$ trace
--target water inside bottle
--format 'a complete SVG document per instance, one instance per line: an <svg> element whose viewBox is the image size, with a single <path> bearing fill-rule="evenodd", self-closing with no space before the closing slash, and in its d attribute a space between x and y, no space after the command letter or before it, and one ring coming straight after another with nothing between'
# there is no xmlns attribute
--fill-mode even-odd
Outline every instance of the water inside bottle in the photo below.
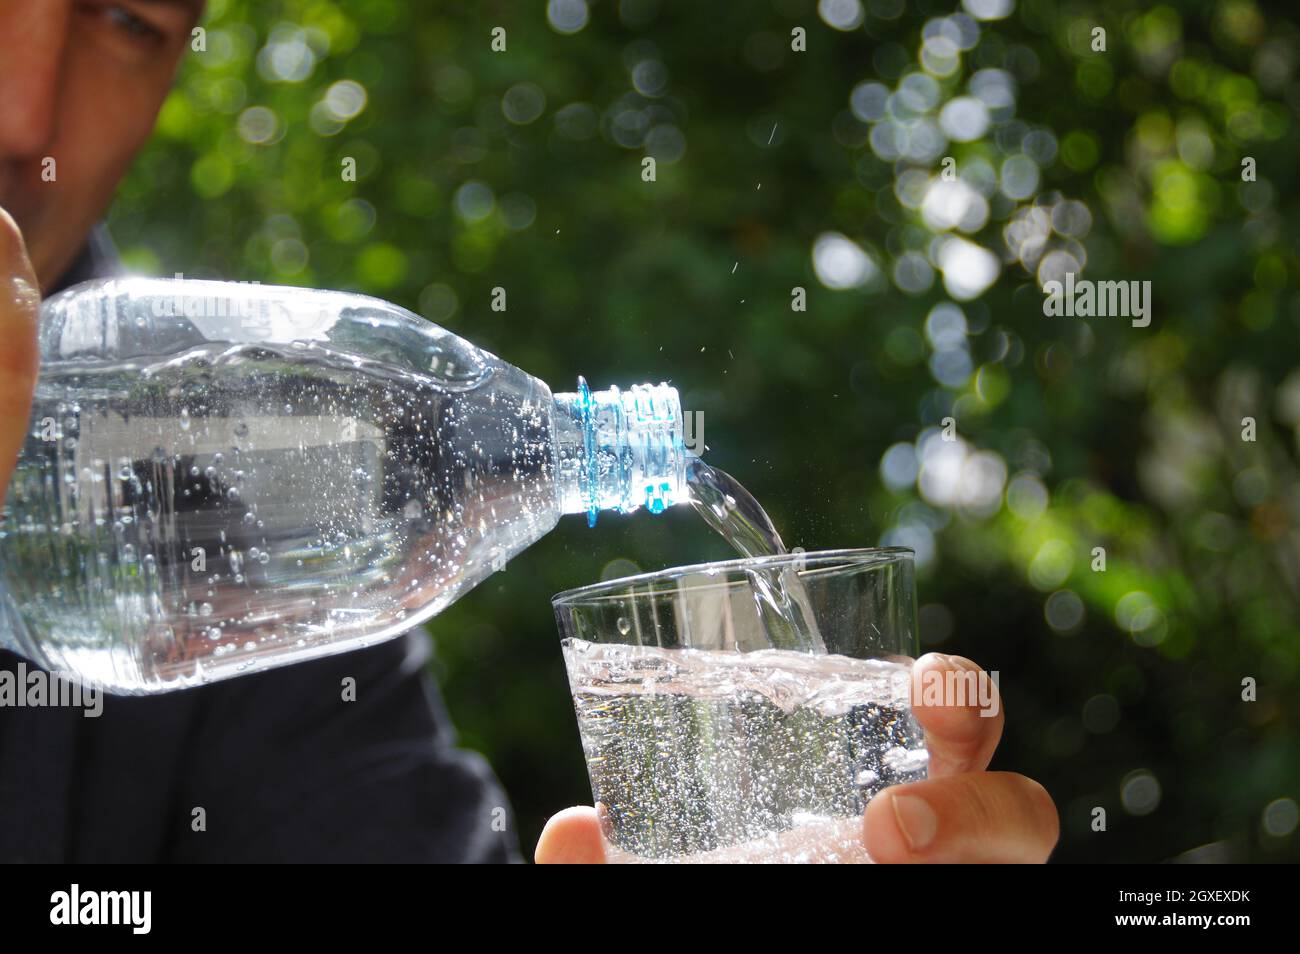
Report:
<svg viewBox="0 0 1300 954"><path fill-rule="evenodd" d="M8 492L0 549L10 590L49 665L128 693L178 688L253 669L353 648L402 632L445 607L557 523L548 411L551 394L534 379L496 359L466 375L446 361L429 373L411 374L316 343L242 344L200 342L163 356L126 362L62 361L46 366L36 393L32 426Z"/></svg>
<svg viewBox="0 0 1300 954"><path fill-rule="evenodd" d="M126 366L68 362L47 370L37 390L33 425L8 496L6 526L0 540L16 600L50 637L42 641L48 662L127 693L177 687L320 654L321 647L354 648L409 627L439 611L559 520L542 471L549 446L540 403L526 376L503 364L477 380L387 379L389 369L317 349L244 345L200 345L163 361ZM765 511L733 477L693 457L686 470L691 506L744 557L783 554L786 549ZM757 607L775 649L823 650L793 568L748 570Z"/></svg>

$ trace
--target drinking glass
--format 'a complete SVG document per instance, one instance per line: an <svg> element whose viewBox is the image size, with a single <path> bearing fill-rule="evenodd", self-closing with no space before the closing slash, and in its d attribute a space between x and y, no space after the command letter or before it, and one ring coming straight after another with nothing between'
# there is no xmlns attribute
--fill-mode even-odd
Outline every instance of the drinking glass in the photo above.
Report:
<svg viewBox="0 0 1300 954"><path fill-rule="evenodd" d="M590 780L610 862L868 861L861 839L861 816L869 798L885 787L924 778L929 755L910 708L911 667L917 649L913 552L899 547L786 554L684 567L609 581L558 594L553 600Z"/></svg>

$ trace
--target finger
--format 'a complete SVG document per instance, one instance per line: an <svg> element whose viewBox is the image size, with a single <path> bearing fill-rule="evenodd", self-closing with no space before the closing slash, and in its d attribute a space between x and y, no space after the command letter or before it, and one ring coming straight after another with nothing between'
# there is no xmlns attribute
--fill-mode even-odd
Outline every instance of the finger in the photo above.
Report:
<svg viewBox="0 0 1300 954"><path fill-rule="evenodd" d="M962 657L931 653L923 656L915 662L911 686L913 713L925 734L926 746L930 754L929 777L936 778L986 769L1003 732L1004 716L997 686L975 663Z"/></svg>
<svg viewBox="0 0 1300 954"><path fill-rule="evenodd" d="M600 864L606 861L597 812L593 807L581 806L564 810L549 819L538 841L534 861L539 864Z"/></svg>
<svg viewBox="0 0 1300 954"><path fill-rule="evenodd" d="M864 818L864 840L870 857L878 863L1040 863L1047 860L1059 837L1059 816L1051 797L1039 783L1015 773L981 772L916 782L883 790L868 803Z"/></svg>
<svg viewBox="0 0 1300 954"><path fill-rule="evenodd" d="M40 299L39 288L17 226L4 210L0 208L0 504L3 500L17 455L26 434L38 365L36 330Z"/></svg>

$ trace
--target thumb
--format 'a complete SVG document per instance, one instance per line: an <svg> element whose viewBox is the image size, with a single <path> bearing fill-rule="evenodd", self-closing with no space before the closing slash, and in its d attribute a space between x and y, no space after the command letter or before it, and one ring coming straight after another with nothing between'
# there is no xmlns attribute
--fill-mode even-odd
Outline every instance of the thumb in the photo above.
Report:
<svg viewBox="0 0 1300 954"><path fill-rule="evenodd" d="M566 809L558 813L548 821L539 839L535 854L535 861L539 864L603 864L606 859L601 835L599 818L596 809L585 806Z"/></svg>
<svg viewBox="0 0 1300 954"><path fill-rule="evenodd" d="M27 432L30 409L38 368L36 331L40 300L39 287L28 258L22 236L12 218L0 207L0 503L2 503L20 448Z"/></svg>

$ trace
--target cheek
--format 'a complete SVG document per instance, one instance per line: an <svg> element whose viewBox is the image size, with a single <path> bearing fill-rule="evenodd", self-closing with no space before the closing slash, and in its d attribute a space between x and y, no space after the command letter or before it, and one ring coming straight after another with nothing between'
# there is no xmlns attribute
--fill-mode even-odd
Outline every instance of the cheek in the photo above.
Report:
<svg viewBox="0 0 1300 954"><path fill-rule="evenodd" d="M151 84L133 77L95 75L97 71L73 67L61 101L59 123L51 151L57 163L57 201L64 213L79 221L93 221L103 210L135 156L150 136L158 109L167 91L166 83Z"/></svg>
<svg viewBox="0 0 1300 954"><path fill-rule="evenodd" d="M54 150L60 165L74 166L79 183L68 183L77 193L110 194L136 154L149 138L159 109L169 90L175 63L151 63L146 70L129 69L91 47L81 56L70 57L60 108L60 122Z"/></svg>
<svg viewBox="0 0 1300 954"><path fill-rule="evenodd" d="M70 63L59 105L58 125L48 152L56 164L54 182L43 181L41 161L29 163L23 177L31 189L34 231L28 236L33 260L43 284L62 271L111 201L118 184L137 153L150 136L157 111L169 87L161 77L157 82L125 74L119 69L86 56L81 63Z"/></svg>
<svg viewBox="0 0 1300 954"><path fill-rule="evenodd" d="M116 181L150 136L161 99L124 90L93 95L68 97L55 145L55 153L61 165L65 163L76 166L80 175L97 182L106 178Z"/></svg>

